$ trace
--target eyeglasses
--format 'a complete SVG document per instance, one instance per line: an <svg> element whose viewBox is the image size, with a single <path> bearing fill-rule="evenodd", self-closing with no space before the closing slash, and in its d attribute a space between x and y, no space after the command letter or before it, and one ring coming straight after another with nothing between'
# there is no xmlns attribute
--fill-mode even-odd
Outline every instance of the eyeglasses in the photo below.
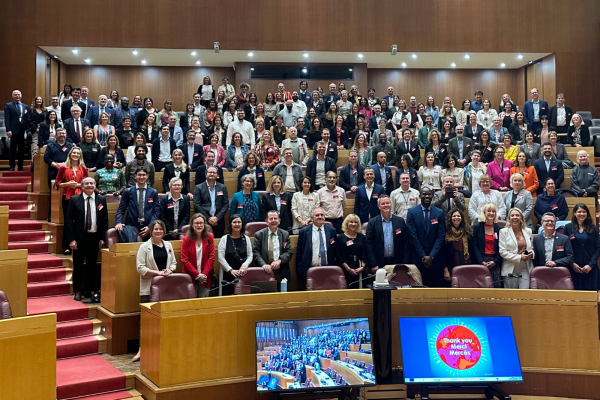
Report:
<svg viewBox="0 0 600 400"><path fill-rule="evenodd" d="M551 220L544 220L541 222L549 224L553 224L557 221Z"/></svg>

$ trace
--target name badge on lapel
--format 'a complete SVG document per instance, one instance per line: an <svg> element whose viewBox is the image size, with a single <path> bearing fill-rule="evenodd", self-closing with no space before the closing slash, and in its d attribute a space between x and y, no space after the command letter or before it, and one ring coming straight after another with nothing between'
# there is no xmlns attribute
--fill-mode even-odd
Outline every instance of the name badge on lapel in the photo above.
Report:
<svg viewBox="0 0 600 400"><path fill-rule="evenodd" d="M154 201L153 197L149 197L151 198L148 198L148 202L151 203L153 203L153 199Z"/></svg>
<svg viewBox="0 0 600 400"><path fill-rule="evenodd" d="M282 200L280 201L281 205L286 205L287 203L287 201L286 200Z"/></svg>
<svg viewBox="0 0 600 400"><path fill-rule="evenodd" d="M377 193L373 193L372 196L372 198L378 198L378 194Z"/></svg>
<svg viewBox="0 0 600 400"><path fill-rule="evenodd" d="M223 191L220 191L216 193L218 196L223 196Z"/></svg>
<svg viewBox="0 0 600 400"><path fill-rule="evenodd" d="M434 224L438 224L438 219L433 219L429 222L433 225Z"/></svg>
<svg viewBox="0 0 600 400"><path fill-rule="evenodd" d="M558 169L557 168L556 166L552 166L554 167L550 167L552 168L550 169L554 171Z"/></svg>
<svg viewBox="0 0 600 400"><path fill-rule="evenodd" d="M330 244L334 244L335 243L335 239L333 238L330 239Z"/></svg>
<svg viewBox="0 0 600 400"><path fill-rule="evenodd" d="M559 207L555 204L551 206L551 209L554 210L558 208Z"/></svg>
<svg viewBox="0 0 600 400"><path fill-rule="evenodd" d="M97 207L98 211L101 211L103 209L103 205L101 204L100 203Z"/></svg>
<svg viewBox="0 0 600 400"><path fill-rule="evenodd" d="M353 240L348 240L346 243L347 246L349 246L353 245Z"/></svg>
<svg viewBox="0 0 600 400"><path fill-rule="evenodd" d="M170 203L166 205L168 206L166 207L170 208L174 208L174 203Z"/></svg>
<svg viewBox="0 0 600 400"><path fill-rule="evenodd" d="M557 253L559 251L564 251L564 246L557 246L556 249Z"/></svg>
<svg viewBox="0 0 600 400"><path fill-rule="evenodd" d="M400 234L401 232L401 228L399 228L395 230L395 234Z"/></svg>
<svg viewBox="0 0 600 400"><path fill-rule="evenodd" d="M575 235L574 234L570 234L569 237L571 240L574 239L575 239Z"/></svg>

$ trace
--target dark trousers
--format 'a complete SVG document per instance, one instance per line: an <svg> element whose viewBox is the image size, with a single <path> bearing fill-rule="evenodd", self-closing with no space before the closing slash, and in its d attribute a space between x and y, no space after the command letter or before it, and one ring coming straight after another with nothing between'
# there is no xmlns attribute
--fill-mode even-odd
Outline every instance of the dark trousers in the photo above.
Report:
<svg viewBox="0 0 600 400"><path fill-rule="evenodd" d="M12 133L12 137L10 139L10 144L9 167L11 170L15 168L15 159L18 158L17 165L19 170L23 170L23 164L25 152L25 134L24 130L20 130L22 131Z"/></svg>
<svg viewBox="0 0 600 400"><path fill-rule="evenodd" d="M50 194L49 199L48 215L48 219L49 223L51 219L52 198L52 192L54 189L52 185L52 180L56 179L54 178L48 178L47 182Z"/></svg>
<svg viewBox="0 0 600 400"><path fill-rule="evenodd" d="M100 290L101 276L101 272L100 268L97 264L97 260L99 249L99 244L100 238L98 233L84 233L83 237L75 239L77 243L77 250L73 250L73 288L74 292L86 293L92 291L96 292Z"/></svg>
<svg viewBox="0 0 600 400"><path fill-rule="evenodd" d="M67 220L67 216L68 208L70 200L66 199L66 198L63 194L62 201L63 223L63 227L67 224L70 222L68 221ZM63 250L66 250L70 248L68 242L67 244L66 235L64 235L64 228L63 228L62 243Z"/></svg>
<svg viewBox="0 0 600 400"><path fill-rule="evenodd" d="M171 163L172 162L163 162L157 161L155 164L155 171L158 172L162 171L162 169L166 168L167 165Z"/></svg>
<svg viewBox="0 0 600 400"><path fill-rule="evenodd" d="M429 287L445 287L445 281L443 277L443 268L435 264L435 261L433 265L430 270L424 266L420 262L417 266L422 276L423 285Z"/></svg>
<svg viewBox="0 0 600 400"><path fill-rule="evenodd" d="M223 219L221 219L216 226L211 226L213 233L214 238L221 238L225 233L225 223Z"/></svg>
<svg viewBox="0 0 600 400"><path fill-rule="evenodd" d="M336 229L336 233L339 234L343 233L342 229L342 225L344 218L342 217L343 218L334 219L326 218L326 221L328 221L332 223L334 228Z"/></svg>

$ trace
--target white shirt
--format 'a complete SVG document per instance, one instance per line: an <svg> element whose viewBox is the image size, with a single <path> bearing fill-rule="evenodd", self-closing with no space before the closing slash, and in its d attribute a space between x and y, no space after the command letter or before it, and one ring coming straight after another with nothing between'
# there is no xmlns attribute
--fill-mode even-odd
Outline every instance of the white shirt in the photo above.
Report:
<svg viewBox="0 0 600 400"><path fill-rule="evenodd" d="M91 229L88 231L91 233L97 232L96 216L95 207L96 207L95 202L95 192L94 194L93 192L91 196L89 196L83 192L84 208L84 228L85 226L85 219L87 215L88 209L88 205L87 207L88 202L87 198L91 198L90 202L91 208L92 206L91 215L92 222L91 225Z"/></svg>
<svg viewBox="0 0 600 400"><path fill-rule="evenodd" d="M313 224L312 241L312 257L311 266L316 266L327 265L327 260L321 260L320 253L320 248L319 229L314 225ZM326 241L325 229L322 225L321 230L321 236L322 236L325 249L326 254L327 252L328 244Z"/></svg>
<svg viewBox="0 0 600 400"><path fill-rule="evenodd" d="M419 192L415 189L409 187L405 193L401 187L391 192L390 196L392 204L392 211L394 214L403 218L406 220L407 214L408 209L421 203L420 198Z"/></svg>
<svg viewBox="0 0 600 400"><path fill-rule="evenodd" d="M61 111L60 107L55 108L52 106L48 106L47 108L46 106L46 111L55 111L57 116L57 121L62 125Z"/></svg>
<svg viewBox="0 0 600 400"><path fill-rule="evenodd" d="M286 165L287 170L285 183L284 184L285 190L293 192L297 191L296 190L296 188L293 175L293 164L289 166Z"/></svg>
<svg viewBox="0 0 600 400"><path fill-rule="evenodd" d="M365 189L367 196L370 201L372 194L372 193L374 186L373 184L371 187L368 187L365 182Z"/></svg>
<svg viewBox="0 0 600 400"><path fill-rule="evenodd" d="M566 111L564 106L562 107L558 107L557 105L557 126L565 126L566 124Z"/></svg>
<svg viewBox="0 0 600 400"><path fill-rule="evenodd" d="M293 109L295 109L301 117L302 117L306 116L307 112L306 102L299 100L295 102L293 102Z"/></svg>
<svg viewBox="0 0 600 400"><path fill-rule="evenodd" d="M202 260L203 248L202 243L198 244L200 245L196 244L196 251L197 263L196 267L199 272L202 273L202 269L201 266ZM199 279L201 275L197 275L199 276L195 279Z"/></svg>
<svg viewBox="0 0 600 400"><path fill-rule="evenodd" d="M268 230L269 238L270 238L272 242L273 254L273 261L275 261L279 260L280 254L280 250L279 239L277 234L277 230L273 235L273 233L269 228Z"/></svg>
<svg viewBox="0 0 600 400"><path fill-rule="evenodd" d="M237 132L241 133L242 137L242 143L246 144L253 148L255 147L255 135L254 130L251 123L245 120L240 123L236 116L236 119L229 124L227 130L227 134L226 143L231 143L232 135Z"/></svg>

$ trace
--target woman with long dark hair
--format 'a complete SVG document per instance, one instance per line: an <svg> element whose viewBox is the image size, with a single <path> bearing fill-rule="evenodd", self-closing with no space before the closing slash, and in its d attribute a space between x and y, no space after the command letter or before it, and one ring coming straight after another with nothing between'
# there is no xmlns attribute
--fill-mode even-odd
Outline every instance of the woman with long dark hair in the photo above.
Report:
<svg viewBox="0 0 600 400"><path fill-rule="evenodd" d="M465 223L465 219L463 213L455 207L447 213L445 222L446 226L445 244L446 264L443 271L445 280L449 282L451 279L452 269L456 266L474 264L475 256L473 238L473 232L470 225Z"/></svg>
<svg viewBox="0 0 600 400"><path fill-rule="evenodd" d="M233 214L229 220L228 233L220 239L218 250L218 259L220 267L223 272L223 280L221 280L222 289L222 295L226 296L234 294L234 285L223 285L224 282L230 282L246 274L247 270L253 259L252 245L249 237L244 234L245 226L244 220L242 216L238 214Z"/></svg>
<svg viewBox="0 0 600 400"><path fill-rule="evenodd" d="M564 227L564 234L569 237L573 249L574 257L574 261L571 267L571 276L576 290L589 290L596 291L600 290L600 277L599 268L597 262L600 255L600 240L598 228L594 223L591 212L584 203L579 203L574 206L571 222Z"/></svg>

